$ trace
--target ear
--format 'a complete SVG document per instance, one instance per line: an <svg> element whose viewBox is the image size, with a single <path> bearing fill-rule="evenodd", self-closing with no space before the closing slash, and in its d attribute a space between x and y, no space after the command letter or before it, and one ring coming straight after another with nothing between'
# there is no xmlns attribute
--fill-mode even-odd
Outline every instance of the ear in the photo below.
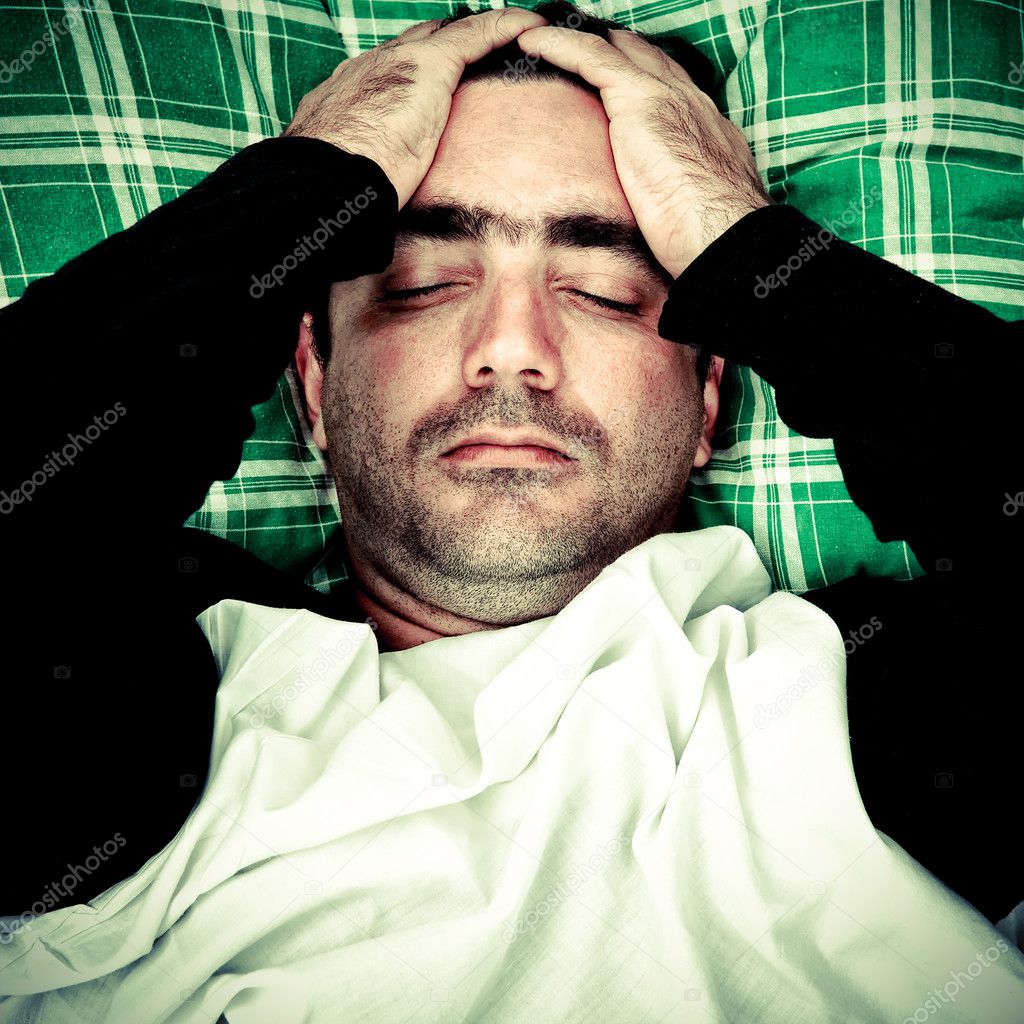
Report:
<svg viewBox="0 0 1024 1024"><path fill-rule="evenodd" d="M699 442L693 464L694 468L702 468L709 460L712 453L711 442L713 438L719 412L721 380L724 368L724 359L719 356L712 356L710 363L708 376L704 388L704 399L705 421L702 437Z"/></svg>
<svg viewBox="0 0 1024 1024"><path fill-rule="evenodd" d="M311 313L305 312L300 323L295 358L299 377L303 387L308 420L312 429L313 440L321 450L326 453L328 448L321 412L321 393L323 381L323 372L320 367L313 348L312 323Z"/></svg>

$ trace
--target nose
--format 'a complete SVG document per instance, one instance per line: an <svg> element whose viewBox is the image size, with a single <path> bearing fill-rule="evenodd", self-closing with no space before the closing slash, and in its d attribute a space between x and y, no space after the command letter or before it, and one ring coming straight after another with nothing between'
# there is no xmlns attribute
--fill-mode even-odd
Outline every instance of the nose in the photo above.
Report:
<svg viewBox="0 0 1024 1024"><path fill-rule="evenodd" d="M507 274L495 280L481 311L479 323L467 339L463 357L463 377L469 387L503 387L511 390L523 385L539 390L551 390L557 387L562 375L561 355L556 333L559 329L557 320L546 299L542 284L527 273Z"/></svg>

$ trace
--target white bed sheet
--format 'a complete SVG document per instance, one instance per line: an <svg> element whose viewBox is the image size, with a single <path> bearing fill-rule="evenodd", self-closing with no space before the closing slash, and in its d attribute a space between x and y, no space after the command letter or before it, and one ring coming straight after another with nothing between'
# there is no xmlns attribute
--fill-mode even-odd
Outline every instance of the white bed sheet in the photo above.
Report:
<svg viewBox="0 0 1024 1024"><path fill-rule="evenodd" d="M134 876L87 905L42 915L0 947L0 1021L214 1022L223 1011L231 1024L280 1024L293 1021L442 1022L759 1021L807 1024L925 1020L1019 1024L1024 1006L1024 956L978 913L871 826L860 801L849 756L842 637L828 616L794 594L774 593L750 539L738 529L723 526L654 538L621 557L555 617L380 655L369 629L307 613L224 600L198 616L221 666L211 777L198 805L173 842ZM763 713L810 665L819 680L776 719ZM174 700L152 702L162 716Z"/></svg>

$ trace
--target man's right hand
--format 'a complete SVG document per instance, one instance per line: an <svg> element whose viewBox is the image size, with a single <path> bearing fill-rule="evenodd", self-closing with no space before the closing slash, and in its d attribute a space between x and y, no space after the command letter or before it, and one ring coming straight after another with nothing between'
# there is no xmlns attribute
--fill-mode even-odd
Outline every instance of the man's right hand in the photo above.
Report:
<svg viewBox="0 0 1024 1024"><path fill-rule="evenodd" d="M315 137L331 143L348 152L369 157L381 167L397 192L399 210L406 204L427 174L448 119L452 96L466 66L516 38L524 30L549 24L543 17L519 8L485 11L439 28L441 18L414 25L392 40L340 64L330 77L302 98L294 117L283 134Z"/></svg>

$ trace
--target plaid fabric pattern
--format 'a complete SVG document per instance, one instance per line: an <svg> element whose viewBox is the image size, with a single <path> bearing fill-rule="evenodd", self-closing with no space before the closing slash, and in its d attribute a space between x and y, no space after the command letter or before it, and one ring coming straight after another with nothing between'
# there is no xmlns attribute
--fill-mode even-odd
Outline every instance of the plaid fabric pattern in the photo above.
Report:
<svg viewBox="0 0 1024 1024"><path fill-rule="evenodd" d="M1024 316L1024 73L1020 6L975 0L769 0L673 0L630 8L610 0L583 8L647 32L679 32L709 55L725 77L721 104L746 133L771 193L851 241L1008 319ZM12 301L34 280L192 186L240 148L283 130L303 94L328 75L338 62L381 43L415 22L452 13L451 3L290 0L74 0L0 2L0 304ZM778 419L772 389L744 368L730 366L716 454L707 468L693 476L683 519L687 527L734 524L750 533L778 588L802 592L859 572L905 578L922 572L905 543L881 544L846 492L830 442L796 435ZM282 376L275 396L255 410L257 426L235 479L216 483L190 523L230 539L325 591L348 574L336 539L339 516L329 468L311 441L293 367ZM970 360L964 374L985 366L967 338L936 339L937 356ZM885 367L879 367L878 395L865 396L865 415L879 415L900 396L885 394Z"/></svg>

